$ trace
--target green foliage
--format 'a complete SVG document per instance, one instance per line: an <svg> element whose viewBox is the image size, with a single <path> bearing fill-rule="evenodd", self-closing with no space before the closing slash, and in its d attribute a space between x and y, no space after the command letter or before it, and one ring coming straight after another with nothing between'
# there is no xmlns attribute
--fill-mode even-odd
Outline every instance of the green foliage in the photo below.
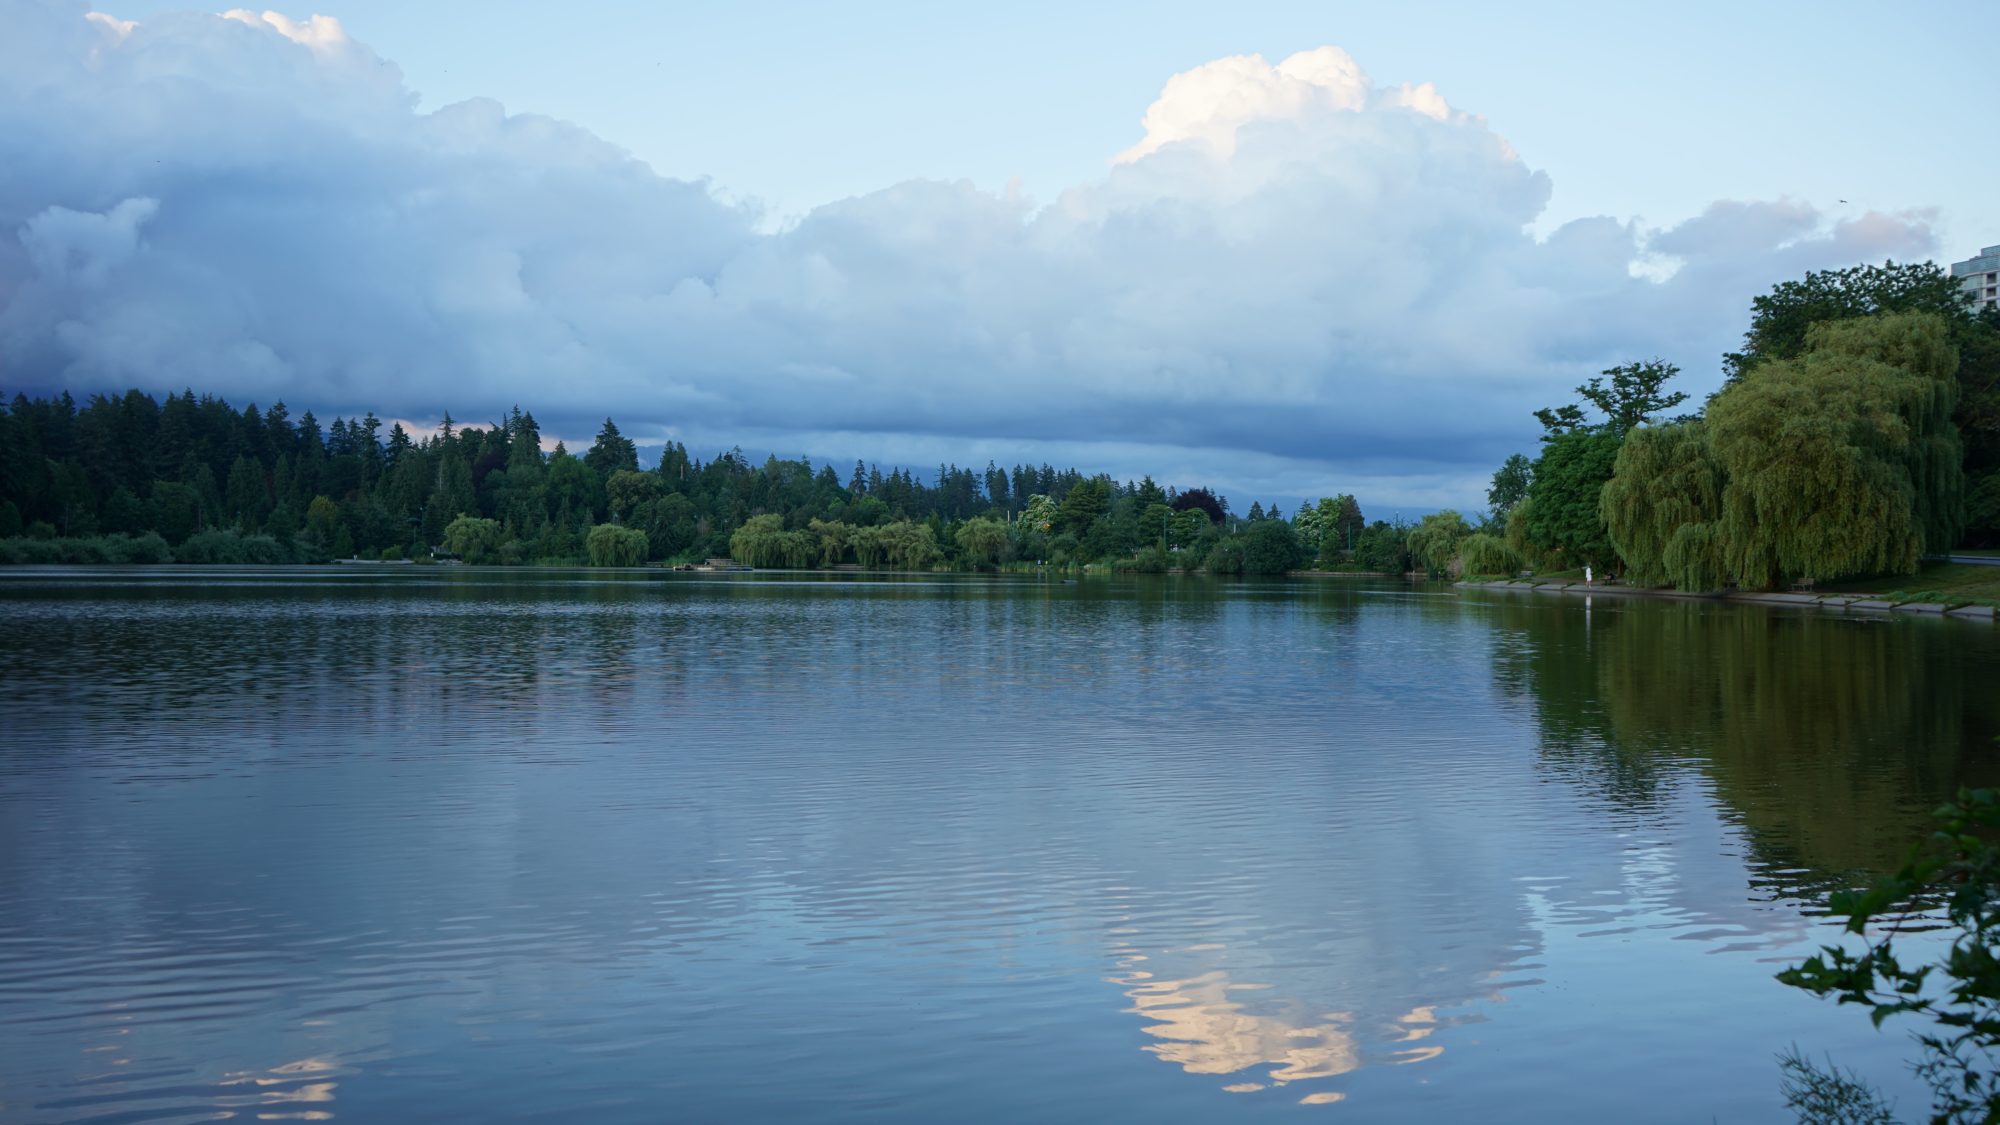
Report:
<svg viewBox="0 0 2000 1125"><path fill-rule="evenodd" d="M1487 533L1475 533L1464 538L1457 547L1463 574L1470 575L1512 577L1526 566L1523 557L1500 537Z"/></svg>
<svg viewBox="0 0 2000 1125"><path fill-rule="evenodd" d="M1114 569L1123 572L1147 574L1161 574L1167 572L1174 563L1167 551L1157 546L1150 546L1142 549L1130 558L1119 560L1114 565Z"/></svg>
<svg viewBox="0 0 2000 1125"><path fill-rule="evenodd" d="M149 532L135 537L122 534L83 538L34 538L19 536L0 539L0 565L157 565L173 561L173 553L164 539L156 533Z"/></svg>
<svg viewBox="0 0 2000 1125"><path fill-rule="evenodd" d="M527 547L525 557L540 565L583 565L589 562L586 544L587 528L579 529L566 519L554 519L544 526L542 535ZM636 561L628 564L622 563L615 565L635 565L645 560L648 545L643 532L628 529L630 535L638 537L631 541L637 545Z"/></svg>
<svg viewBox="0 0 2000 1125"><path fill-rule="evenodd" d="M117 546L113 548L122 556L117 560L123 563L153 565L173 562L173 554L165 539L152 531L122 540L114 537Z"/></svg>
<svg viewBox="0 0 2000 1125"><path fill-rule="evenodd" d="M1993 469L1968 479L1965 500L1967 527L1972 534L1973 546L2000 546L2000 469Z"/></svg>
<svg viewBox="0 0 2000 1125"><path fill-rule="evenodd" d="M1424 517L1407 535L1408 550L1412 559L1429 574L1438 575L1449 573L1458 559L1461 542L1472 533L1472 529L1457 511L1448 509Z"/></svg>
<svg viewBox="0 0 2000 1125"><path fill-rule="evenodd" d="M1059 513L1057 505L1047 495L1037 494L1028 498L1021 516L1021 522L1029 527L1044 533L1053 533L1055 526Z"/></svg>
<svg viewBox="0 0 2000 1125"><path fill-rule="evenodd" d="M649 558L666 559L686 551L693 546L699 532L701 516L695 505L683 494L671 493L658 499L641 501L631 511L626 523L643 531L649 541Z"/></svg>
<svg viewBox="0 0 2000 1125"><path fill-rule="evenodd" d="M1665 580L1682 591L1699 592L1719 590L1730 583L1730 573L1726 564L1725 543L1720 525L1712 523L1689 523L1677 528L1666 545L1663 560Z"/></svg>
<svg viewBox="0 0 2000 1125"><path fill-rule="evenodd" d="M1616 458L1612 477L1600 492L1600 514L1617 555L1625 561L1627 581L1636 586L1672 585L1686 591L1710 591L1725 585L1714 525L1721 515L1724 474L1711 449L1705 424L1696 421L1636 429L1627 436Z"/></svg>
<svg viewBox="0 0 2000 1125"><path fill-rule="evenodd" d="M160 481L152 487L151 512L152 525L172 545L178 545L200 527L200 500L194 489L186 484L174 481Z"/></svg>
<svg viewBox="0 0 2000 1125"><path fill-rule="evenodd" d="M1803 280L1783 282L1753 301L1753 317L1741 351L1724 357L1732 385L1767 363L1796 358L1807 352L1814 324L1901 312L1929 313L1943 321L1958 355L1953 377L1958 391L1952 417L1963 441L1963 470L1975 476L2000 468L2000 312L1977 313L1958 282L1936 263L1887 264L1809 273ZM1980 541L2000 542L2000 523L1970 522L1968 527Z"/></svg>
<svg viewBox="0 0 2000 1125"><path fill-rule="evenodd" d="M938 559L940 551L929 525L898 521L887 525L853 529L852 541L857 560L865 567L886 566L905 569L925 569Z"/></svg>
<svg viewBox="0 0 2000 1125"><path fill-rule="evenodd" d="M1552 556L1568 567L1591 565L1601 568L1616 556L1599 506L1603 486L1610 481L1623 438L1619 433L1587 428L1568 431L1548 438L1534 469L1526 503L1525 532L1537 551Z"/></svg>
<svg viewBox="0 0 2000 1125"><path fill-rule="evenodd" d="M228 476L225 517L244 530L257 530L268 508L268 498L262 469L247 457L238 455Z"/></svg>
<svg viewBox="0 0 2000 1125"><path fill-rule="evenodd" d="M1584 429L1597 429L1620 435L1685 401L1688 396L1683 392L1664 392L1664 384L1679 373L1678 367L1656 359L1609 368L1576 389L1583 403L1536 411L1535 415L1544 427L1547 438ZM1584 408L1585 404L1594 408L1605 417L1601 423L1590 424Z"/></svg>
<svg viewBox="0 0 2000 1125"><path fill-rule="evenodd" d="M1797 355L1753 364L1754 373L1712 398L1703 421L1634 429L1627 437L1598 499L1606 533L1635 583L1701 591L1731 584L1763 589L1785 580L1819 582L1858 574L1913 574L1922 555L1954 544L1966 519L1961 448L1953 417L1958 361L1946 321L1927 313L1898 313L1802 326L1796 333ZM1538 546L1566 546L1551 539L1540 501L1545 497L1538 479L1527 530ZM1551 440L1549 457L1572 434Z"/></svg>
<svg viewBox="0 0 2000 1125"><path fill-rule="evenodd" d="M1081 538L1081 546L1084 554L1091 560L1104 560L1118 557L1134 549L1140 541L1137 522L1130 501L1120 500L1114 504L1109 513L1095 522Z"/></svg>
<svg viewBox="0 0 2000 1125"><path fill-rule="evenodd" d="M1524 559L1528 567L1539 569L1542 564L1542 552L1535 544L1529 531L1529 519L1531 511L1531 503L1526 497L1511 508L1504 525L1503 538L1507 545Z"/></svg>
<svg viewBox="0 0 2000 1125"><path fill-rule="evenodd" d="M423 513L423 525L427 543L443 542L447 526L459 516L479 514L470 468L456 447L447 447L440 458L435 480Z"/></svg>
<svg viewBox="0 0 2000 1125"><path fill-rule="evenodd" d="M620 469L611 473L605 485L610 515L616 520L628 520L636 509L646 503L656 501L663 495L664 486L657 474Z"/></svg>
<svg viewBox="0 0 2000 1125"><path fill-rule="evenodd" d="M1879 363L1911 376L1897 387L1893 407L1908 429L1908 447L1903 459L1913 490L1914 517L1923 534L1923 552L1945 551L1957 542L1965 526L1963 448L1953 417L1959 389L1953 375L1959 367L1958 350L1951 340L1947 323L1933 314L1913 313L1820 323L1808 330L1808 356L1850 356Z"/></svg>
<svg viewBox="0 0 2000 1125"><path fill-rule="evenodd" d="M1960 284L1943 267L1931 262L1902 264L1886 261L1883 265L1808 272L1804 279L1778 283L1769 293L1752 299L1752 319L1741 351L1724 355L1724 369L1732 384L1763 364L1797 357L1807 350L1809 333L1815 324L1896 312L1928 312L1945 319L1971 318Z"/></svg>
<svg viewBox="0 0 2000 1125"><path fill-rule="evenodd" d="M1617 558L1600 504L1602 490L1612 477L1618 454L1626 435L1686 400L1685 393L1664 391L1664 384L1678 374L1678 368L1657 359L1610 368L1576 389L1581 402L1535 412L1545 431L1541 456L1525 469L1513 458L1497 473L1489 497L1495 504L1495 521L1511 529L1514 512L1526 510L1518 534L1524 555L1565 567L1603 566ZM1600 421L1591 421L1587 408L1603 416ZM1500 501L1507 501L1503 516Z"/></svg>
<svg viewBox="0 0 2000 1125"><path fill-rule="evenodd" d="M1864 890L1835 893L1827 902L1830 914L1845 919L1848 932L1863 938L1860 952L1833 945L1777 976L1785 984L1867 1008L1876 1026L1896 1016L1911 1015L1928 1020L1928 1028L1913 1035L1923 1054L1914 1069L1933 1089L1932 1123L1964 1125L2000 1121L2000 1073L1992 1069L2000 1043L2000 871L2000 848L1993 843L2000 826L2000 791L1961 789L1954 801L1935 812L1936 830L1913 849L1898 871ZM1904 964L1894 947L1897 930L1940 907L1953 940L1934 964Z"/></svg>
<svg viewBox="0 0 2000 1125"><path fill-rule="evenodd" d="M818 539L820 551L820 563L827 566L838 565L845 557L854 534L854 527L843 522L812 519L807 530Z"/></svg>
<svg viewBox="0 0 2000 1125"><path fill-rule="evenodd" d="M820 553L818 539L809 531L786 531L782 516L767 514L752 517L730 537L731 557L750 566L772 568L803 568L813 565Z"/></svg>
<svg viewBox="0 0 2000 1125"><path fill-rule="evenodd" d="M190 564L236 564L277 565L294 561L293 553L269 535L243 535L232 529L197 532L173 550L174 562Z"/></svg>
<svg viewBox="0 0 2000 1125"><path fill-rule="evenodd" d="M1493 522L1503 526L1514 507L1526 498L1533 478L1533 465L1524 454L1511 454L1494 474L1486 496Z"/></svg>
<svg viewBox="0 0 2000 1125"><path fill-rule="evenodd" d="M914 524L909 521L898 521L878 529L885 558L892 566L912 570L927 569L940 558L940 551L933 531L928 524Z"/></svg>
<svg viewBox="0 0 2000 1125"><path fill-rule="evenodd" d="M330 550L334 545L340 526L340 515L338 506L327 496L317 496L311 501L306 514L304 533L313 544L322 550Z"/></svg>
<svg viewBox="0 0 2000 1125"><path fill-rule="evenodd" d="M636 472L638 468L636 447L633 442L622 436L612 419L607 417L594 443L583 459L584 464L603 480L619 472Z"/></svg>
<svg viewBox="0 0 2000 1125"><path fill-rule="evenodd" d="M1248 527L1237 537L1241 542L1241 573L1254 575L1279 575L1299 567L1305 560L1290 524L1281 518L1261 519Z"/></svg>
<svg viewBox="0 0 2000 1125"><path fill-rule="evenodd" d="M596 567L625 567L638 566L646 560L649 549L648 537L642 531L613 524L600 524L591 528L585 539L585 547L590 566Z"/></svg>
<svg viewBox="0 0 2000 1125"><path fill-rule="evenodd" d="M1367 525L1356 498L1350 494L1343 494L1335 498L1335 510L1330 530L1337 542L1334 549L1351 550L1361 532ZM1323 542L1323 554L1326 546Z"/></svg>
<svg viewBox="0 0 2000 1125"><path fill-rule="evenodd" d="M1301 549L1308 560L1332 561L1353 547L1354 541L1365 525L1358 505L1351 495L1343 494L1335 497L1321 497L1316 502L1303 505L1293 523Z"/></svg>
<svg viewBox="0 0 2000 1125"><path fill-rule="evenodd" d="M961 525L955 534L955 541L968 560L979 564L994 566L1011 557L1013 544L1006 523L989 517L975 517Z"/></svg>
<svg viewBox="0 0 2000 1125"><path fill-rule="evenodd" d="M1954 385L1935 374L1945 363L1942 323L1924 314L1899 314L1818 329L1808 337L1816 346L1796 359L1770 362L1711 401L1707 414L1711 445L1726 477L1719 528L1723 566L1744 587L1765 588L1784 578L1817 581L1852 575L1912 573L1933 539L1940 550L1952 543L1963 510L1956 441L1949 420ZM1918 371L1892 366L1876 356L1887 356L1922 365Z"/></svg>
<svg viewBox="0 0 2000 1125"><path fill-rule="evenodd" d="M578 520L590 521L600 519L607 510L606 483L582 461L569 454L559 445L546 464L540 505L529 502L529 507L568 527ZM648 481L657 482L657 476L642 475Z"/></svg>
<svg viewBox="0 0 2000 1125"><path fill-rule="evenodd" d="M998 565L1019 554L1085 563L1127 556L1142 545L1194 547L1213 531L1178 525L1170 507L1209 505L1220 520L1222 503L1203 488L1173 495L1149 478L1135 485L1043 464L974 470L940 464L934 477L858 464L846 483L830 468L772 456L754 466L736 449L703 463L675 441L664 443L656 470L640 472L635 447L609 418L581 459L560 442L545 456L540 425L518 407L492 426L464 427L446 415L434 433L419 440L395 424L384 444L374 415L322 424L307 411L294 420L282 403L263 411L188 392L160 404L136 390L116 400L97 395L83 408L67 395L0 406L0 537L91 539L103 533L157 531L171 547L220 528L267 533L294 562L336 555L378 558L391 547L407 554L451 550L446 533L461 517L489 523L462 526L457 537L467 559L502 564L583 561L589 528L609 522L644 534L648 559L699 558L732 552L732 538L756 515L778 516L783 526L766 540L754 529L744 546L776 565L836 565L848 559L913 568Z"/></svg>
<svg viewBox="0 0 2000 1125"><path fill-rule="evenodd" d="M1410 571L1414 564L1407 547L1408 526L1400 522L1393 523L1377 520L1358 535L1353 553L1353 561L1358 568L1364 571L1402 574Z"/></svg>
<svg viewBox="0 0 2000 1125"><path fill-rule="evenodd" d="M1242 536L1227 536L1218 539L1209 545L1205 555L1201 561L1201 566L1211 573L1225 575L1243 575L1246 570L1246 543Z"/></svg>
<svg viewBox="0 0 2000 1125"><path fill-rule="evenodd" d="M1184 554L1181 564L1190 568L1201 568L1216 574L1247 575L1280 575L1297 568L1307 560L1290 524L1282 519L1266 518L1244 522L1237 533L1217 536L1198 553L1191 551ZM1167 569L1163 552L1161 570Z"/></svg>
<svg viewBox="0 0 2000 1125"><path fill-rule="evenodd" d="M456 518L446 527L443 538L446 549L470 564L485 564L498 561L498 554L502 541L502 528L497 520L466 515Z"/></svg>
<svg viewBox="0 0 2000 1125"><path fill-rule="evenodd" d="M1205 512L1196 507L1176 512L1169 519L1166 532L1169 550L1192 550L1207 536L1213 533L1214 527Z"/></svg>
<svg viewBox="0 0 2000 1125"><path fill-rule="evenodd" d="M1110 502L1110 481L1102 476L1083 481L1072 487L1060 504L1056 518L1056 530L1065 531L1080 537L1084 536L1095 522L1108 510Z"/></svg>

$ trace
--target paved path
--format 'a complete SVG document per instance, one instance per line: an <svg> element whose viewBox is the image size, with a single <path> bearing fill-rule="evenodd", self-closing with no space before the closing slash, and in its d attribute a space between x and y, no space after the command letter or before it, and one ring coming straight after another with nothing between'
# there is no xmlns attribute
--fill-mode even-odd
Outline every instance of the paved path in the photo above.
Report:
<svg viewBox="0 0 2000 1125"><path fill-rule="evenodd" d="M1945 557L1951 563L1991 566L2000 566L2000 556L1950 554Z"/></svg>

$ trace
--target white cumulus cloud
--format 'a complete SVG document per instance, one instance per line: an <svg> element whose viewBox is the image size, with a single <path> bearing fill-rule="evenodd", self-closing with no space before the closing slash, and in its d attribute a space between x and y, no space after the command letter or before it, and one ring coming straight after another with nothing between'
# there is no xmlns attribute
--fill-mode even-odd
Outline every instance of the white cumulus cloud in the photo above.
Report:
<svg viewBox="0 0 2000 1125"><path fill-rule="evenodd" d="M424 112L398 70L327 18L236 11L125 23L61 0L0 0L0 316L0 363L17 389L207 388L243 400L407 417L491 416L518 401L556 431L585 438L606 413L637 435L920 464L1030 458L1223 487L1241 502L1355 489L1378 509L1477 503L1493 463L1531 440L1530 409L1558 401L1603 365L1660 355L1704 374L1739 334L1750 296L1807 268L1927 253L1932 233L1921 212L1831 224L1799 201L1723 203L1664 231L1601 217L1533 235L1551 184L1482 119L1451 107L1432 85L1378 86L1340 49L1222 59L1168 79L1135 141L1097 178L1042 202L964 182L912 181L824 205L777 233L699 180L672 179L577 126L476 100Z"/></svg>

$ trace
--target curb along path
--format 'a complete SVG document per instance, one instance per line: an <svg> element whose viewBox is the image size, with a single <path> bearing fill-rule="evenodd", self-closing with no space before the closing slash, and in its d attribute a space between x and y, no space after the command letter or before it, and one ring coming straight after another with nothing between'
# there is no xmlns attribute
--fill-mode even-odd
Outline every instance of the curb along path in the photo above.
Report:
<svg viewBox="0 0 2000 1125"><path fill-rule="evenodd" d="M1814 607L1842 612L1925 614L1992 623L2000 618L1993 606L1934 602L1896 601L1862 595L1830 594L1735 592L1693 594L1676 591L1565 581L1516 580L1492 582L1457 582L1455 587L1471 589L1597 596L1646 597L1729 603Z"/></svg>

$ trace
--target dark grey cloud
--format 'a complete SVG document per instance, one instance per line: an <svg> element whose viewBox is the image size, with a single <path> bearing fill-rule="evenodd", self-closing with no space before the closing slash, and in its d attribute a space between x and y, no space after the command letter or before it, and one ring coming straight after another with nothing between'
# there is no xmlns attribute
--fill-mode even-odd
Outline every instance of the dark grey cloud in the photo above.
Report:
<svg viewBox="0 0 2000 1125"><path fill-rule="evenodd" d="M1739 333L1750 295L1806 268L1929 251L1927 216L1873 216L1832 226L1801 202L1725 203L1663 232L1598 218L1532 234L1551 186L1480 119L1452 109L1431 87L1376 88L1345 53L1327 47L1270 65L1255 57L1227 58L1172 78L1145 117L1145 135L1097 180L1040 202L962 182L914 181L825 205L779 232L701 182L666 177L581 128L476 100L422 113L398 71L328 20L236 13L125 24L59 0L0 1L0 308L0 360L14 386L204 388L245 399L428 420L445 410L476 418L527 405L552 432L584 439L608 413L633 433L916 464L1039 456L1134 476L1148 470L1268 498L1353 489L1387 507L1476 503L1493 463L1533 441L1530 414L1605 365L1659 354L1704 377Z"/></svg>

